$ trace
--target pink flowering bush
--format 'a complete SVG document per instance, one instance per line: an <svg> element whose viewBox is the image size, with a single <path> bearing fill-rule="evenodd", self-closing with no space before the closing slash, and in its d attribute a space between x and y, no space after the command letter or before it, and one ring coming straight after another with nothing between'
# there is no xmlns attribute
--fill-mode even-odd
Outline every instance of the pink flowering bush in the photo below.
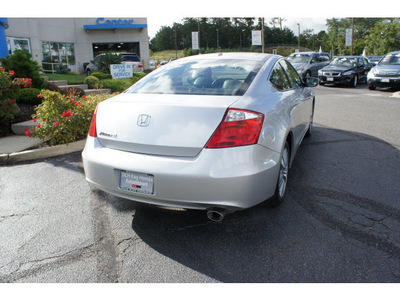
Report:
<svg viewBox="0 0 400 300"><path fill-rule="evenodd" d="M13 86L13 82L12 77L16 74L12 71L6 71L4 67L3 68L0 63L0 122L7 122L10 120L14 119L14 116L19 110L14 97L15 93L15 86Z"/></svg>
<svg viewBox="0 0 400 300"><path fill-rule="evenodd" d="M38 97L42 97L42 103L36 109L33 121L37 124L36 127L26 132L26 135L36 137L49 142L50 145L69 143L86 137L89 129L91 120L95 109L98 103L112 96L113 95L93 95L80 97L72 93L68 95L63 95L58 92L46 90L42 90Z"/></svg>

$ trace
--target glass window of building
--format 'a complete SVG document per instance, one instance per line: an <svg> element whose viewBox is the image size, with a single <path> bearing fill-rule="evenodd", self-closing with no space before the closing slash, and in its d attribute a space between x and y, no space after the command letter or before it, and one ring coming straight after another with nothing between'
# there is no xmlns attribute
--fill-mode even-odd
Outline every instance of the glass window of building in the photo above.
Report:
<svg viewBox="0 0 400 300"><path fill-rule="evenodd" d="M74 45L73 43L64 43L54 42L42 41L42 56L43 54L42 66L45 71L52 71L56 70L60 64L66 65L66 66L75 64L75 60Z"/></svg>
<svg viewBox="0 0 400 300"><path fill-rule="evenodd" d="M9 54L13 54L15 50L24 50L29 52L30 54L31 52L30 47L30 43L29 39L25 38L19 38L11 37L7 37L7 42L8 50Z"/></svg>

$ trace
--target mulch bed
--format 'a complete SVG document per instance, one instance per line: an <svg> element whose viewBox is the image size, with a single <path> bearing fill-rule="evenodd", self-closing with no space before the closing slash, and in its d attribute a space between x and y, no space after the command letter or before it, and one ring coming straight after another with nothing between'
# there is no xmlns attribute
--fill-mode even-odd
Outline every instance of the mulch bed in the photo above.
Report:
<svg viewBox="0 0 400 300"><path fill-rule="evenodd" d="M34 107L35 109L35 105L23 104L18 104L20 111L17 115L15 115L14 119L9 121L9 122L0 123L0 137L2 137L9 136L14 134L11 129L11 125L15 123L23 122L25 121L32 120L32 116L35 112Z"/></svg>

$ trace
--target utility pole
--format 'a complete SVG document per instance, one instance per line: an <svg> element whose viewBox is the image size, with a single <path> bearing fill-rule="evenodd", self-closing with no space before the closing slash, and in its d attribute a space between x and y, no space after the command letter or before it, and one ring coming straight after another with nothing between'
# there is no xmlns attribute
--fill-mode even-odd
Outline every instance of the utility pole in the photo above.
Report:
<svg viewBox="0 0 400 300"><path fill-rule="evenodd" d="M354 18L352 18L352 32L351 47L351 55L353 55L353 46L354 32Z"/></svg>
<svg viewBox="0 0 400 300"><path fill-rule="evenodd" d="M313 51L315 51L314 42L314 29L312 29L313 36L312 34L313 40L313 49L312 47Z"/></svg>
<svg viewBox="0 0 400 300"><path fill-rule="evenodd" d="M216 29L217 35L217 52L219 48L219 39L218 32L219 34L219 29Z"/></svg>
<svg viewBox="0 0 400 300"><path fill-rule="evenodd" d="M200 39L200 18L198 18L198 40L199 54L201 54Z"/></svg>
<svg viewBox="0 0 400 300"><path fill-rule="evenodd" d="M265 53L265 47L264 32L264 16L262 19L262 34L261 32L262 36L261 34L262 38L262 53Z"/></svg>
<svg viewBox="0 0 400 300"><path fill-rule="evenodd" d="M177 58L177 30L175 25L175 48L176 52L175 50L176 54L176 60Z"/></svg>
<svg viewBox="0 0 400 300"><path fill-rule="evenodd" d="M298 27L298 50L300 53L300 25L301 24L297 23Z"/></svg>

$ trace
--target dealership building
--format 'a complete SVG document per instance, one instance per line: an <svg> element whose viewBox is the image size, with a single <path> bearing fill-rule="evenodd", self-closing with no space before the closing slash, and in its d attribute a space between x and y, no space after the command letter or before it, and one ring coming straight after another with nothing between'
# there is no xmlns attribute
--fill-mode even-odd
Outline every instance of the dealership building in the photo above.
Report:
<svg viewBox="0 0 400 300"><path fill-rule="evenodd" d="M112 52L119 53L123 52L136 53L141 59L144 64L144 69L148 69L149 55L149 41L147 25L147 18L102 18L0 18L0 57L11 54L17 49L27 50L32 54L32 58L38 62L46 72L57 69L60 64L67 66L71 71L83 73L85 64L89 63L96 55L106 52Z"/></svg>

